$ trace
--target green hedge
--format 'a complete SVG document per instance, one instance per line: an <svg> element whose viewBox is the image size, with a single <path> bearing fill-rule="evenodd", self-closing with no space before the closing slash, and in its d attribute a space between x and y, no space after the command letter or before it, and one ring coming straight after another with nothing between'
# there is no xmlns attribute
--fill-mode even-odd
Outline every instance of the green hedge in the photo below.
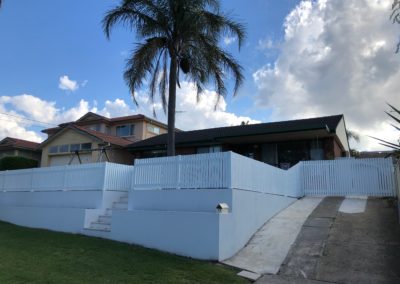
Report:
<svg viewBox="0 0 400 284"><path fill-rule="evenodd" d="M38 161L32 159L21 157L15 157L11 156L9 157L5 157L1 159L0 160L0 171L9 170L13 170L30 168L34 168L38 167Z"/></svg>

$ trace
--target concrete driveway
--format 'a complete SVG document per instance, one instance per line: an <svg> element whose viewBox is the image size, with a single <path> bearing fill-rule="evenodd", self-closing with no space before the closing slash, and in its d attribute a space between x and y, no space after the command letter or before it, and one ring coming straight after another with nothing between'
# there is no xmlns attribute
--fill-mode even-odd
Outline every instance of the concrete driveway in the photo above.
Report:
<svg viewBox="0 0 400 284"><path fill-rule="evenodd" d="M400 226L398 220L396 204L393 199L377 198L369 198L361 211L349 209L341 197L327 197L320 203L307 219L289 252L277 275L265 275L255 283L261 284L266 283L278 284L285 283L400 283ZM341 212L338 208L344 208Z"/></svg>

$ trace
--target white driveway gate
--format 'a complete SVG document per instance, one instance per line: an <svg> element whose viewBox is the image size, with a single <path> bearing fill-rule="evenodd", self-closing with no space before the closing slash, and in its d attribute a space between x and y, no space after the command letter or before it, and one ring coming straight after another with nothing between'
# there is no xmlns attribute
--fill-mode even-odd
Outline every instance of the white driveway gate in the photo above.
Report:
<svg viewBox="0 0 400 284"><path fill-rule="evenodd" d="M340 196L354 195L375 196L396 196L396 184L394 172L394 167L392 159L375 158L373 159L345 159L317 161L306 161L302 162L302 187L305 195Z"/></svg>

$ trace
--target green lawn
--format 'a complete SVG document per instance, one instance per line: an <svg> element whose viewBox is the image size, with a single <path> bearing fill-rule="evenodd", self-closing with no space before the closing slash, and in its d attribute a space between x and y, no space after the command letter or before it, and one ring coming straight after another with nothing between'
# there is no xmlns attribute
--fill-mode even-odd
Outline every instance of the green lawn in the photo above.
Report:
<svg viewBox="0 0 400 284"><path fill-rule="evenodd" d="M85 236L59 233L43 230L23 228L6 223L0 222L0 283L249 283L235 275L238 271L213 263L194 260L136 246Z"/></svg>

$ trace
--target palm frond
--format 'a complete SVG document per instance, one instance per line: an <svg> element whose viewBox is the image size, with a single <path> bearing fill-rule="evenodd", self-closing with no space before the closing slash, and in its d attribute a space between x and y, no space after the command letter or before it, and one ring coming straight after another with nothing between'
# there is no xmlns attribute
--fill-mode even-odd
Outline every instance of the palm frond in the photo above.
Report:
<svg viewBox="0 0 400 284"><path fill-rule="evenodd" d="M145 44L140 44L134 51L132 56L127 60L125 74L124 72L124 77L130 89L132 94L134 94L134 91L142 86L142 81L154 70L153 63L157 56L165 47L165 38L152 38L147 40Z"/></svg>

